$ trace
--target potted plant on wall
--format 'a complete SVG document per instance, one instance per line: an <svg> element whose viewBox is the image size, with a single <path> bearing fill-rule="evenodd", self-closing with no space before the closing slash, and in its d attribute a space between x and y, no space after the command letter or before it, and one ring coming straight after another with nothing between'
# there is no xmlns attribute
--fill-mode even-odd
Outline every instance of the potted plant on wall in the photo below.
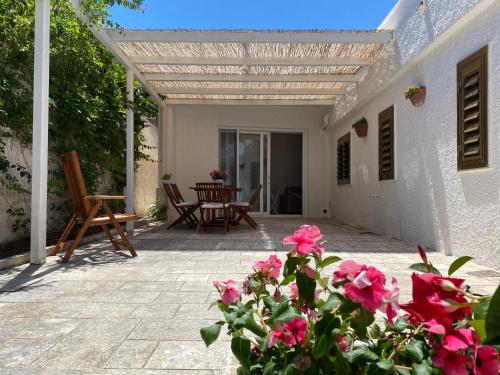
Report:
<svg viewBox="0 0 500 375"><path fill-rule="evenodd" d="M162 183L168 183L172 176L172 173L167 173L165 174L161 177Z"/></svg>
<svg viewBox="0 0 500 375"><path fill-rule="evenodd" d="M417 85L412 85L404 90L404 94L405 98L410 100L413 105L413 106L418 107L422 106L424 104L426 95L426 88L425 86Z"/></svg>
<svg viewBox="0 0 500 375"><path fill-rule="evenodd" d="M364 117L359 120L355 122L352 126L356 132L359 138L360 137L366 137L367 135L368 123L366 118Z"/></svg>
<svg viewBox="0 0 500 375"><path fill-rule="evenodd" d="M229 175L229 172L224 170L214 169L209 172L209 174L210 176L215 183L219 183L224 184L224 183L226 179Z"/></svg>

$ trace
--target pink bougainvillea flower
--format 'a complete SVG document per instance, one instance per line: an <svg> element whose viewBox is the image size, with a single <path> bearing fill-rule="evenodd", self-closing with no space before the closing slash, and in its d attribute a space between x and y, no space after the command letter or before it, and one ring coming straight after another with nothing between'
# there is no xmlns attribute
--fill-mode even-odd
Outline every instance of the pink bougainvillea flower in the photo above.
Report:
<svg viewBox="0 0 500 375"><path fill-rule="evenodd" d="M299 256L306 256L311 253L318 255L321 255L323 252L323 248L316 242L321 240L323 237L318 227L313 225L302 225L299 229L295 231L293 235L285 237L283 240L283 244L288 245L295 245L294 249Z"/></svg>
<svg viewBox="0 0 500 375"><path fill-rule="evenodd" d="M387 295L384 300L384 303L381 310L386 313L389 323L393 325L394 318L397 317L399 309L399 300L400 290L397 284L397 280L393 277L391 281L392 285L392 289Z"/></svg>
<svg viewBox="0 0 500 375"><path fill-rule="evenodd" d="M424 322L424 329L430 333L434 334L443 335L447 332L444 326L438 323L435 319L431 319L430 321Z"/></svg>
<svg viewBox="0 0 500 375"><path fill-rule="evenodd" d="M279 341L286 345L284 346L290 347L294 346L296 343L294 337L280 329L275 329L271 334L271 335L268 342L268 347L272 347L276 345Z"/></svg>
<svg viewBox="0 0 500 375"><path fill-rule="evenodd" d="M500 367L499 354L495 348L491 346L485 346L477 349L476 362L474 368L474 375L496 375L500 372Z"/></svg>
<svg viewBox="0 0 500 375"><path fill-rule="evenodd" d="M413 299L410 303L401 306L401 308L408 312L416 322L421 323L429 321L433 319L438 323L450 329L453 322L464 319L467 315L471 315L472 310L462 292L461 287L464 281L463 279L444 277L429 273L418 275L414 273L412 276L413 289L412 293Z"/></svg>
<svg viewBox="0 0 500 375"><path fill-rule="evenodd" d="M256 262L254 265L255 270L262 273L263 275L272 277L276 279L280 276L281 266L282 268L282 263L280 259L275 255L271 255L268 260Z"/></svg>
<svg viewBox="0 0 500 375"><path fill-rule="evenodd" d="M340 350L343 352L347 352L348 350L348 345L346 340L344 336L340 335L338 335L337 338Z"/></svg>
<svg viewBox="0 0 500 375"><path fill-rule="evenodd" d="M441 344L445 349L449 351L456 352L461 350L465 350L471 347L475 348L478 346L480 341L478 336L473 330L464 328L465 329L459 329L450 334L444 336Z"/></svg>
<svg viewBox="0 0 500 375"><path fill-rule="evenodd" d="M355 302L359 303L367 310L373 312L383 306L390 293L385 287L386 278L384 274L374 267L358 264L351 260L346 260L341 263L338 270L334 274L333 283L345 282L344 287L346 296ZM394 296L400 291L395 289ZM390 310L391 315L394 312Z"/></svg>
<svg viewBox="0 0 500 375"><path fill-rule="evenodd" d="M290 334L300 343L304 343L305 336L307 332L307 321L301 318L295 318L290 321L284 324L285 331Z"/></svg>
<svg viewBox="0 0 500 375"><path fill-rule="evenodd" d="M351 279L355 278L362 270L362 265L359 264L352 260L345 260L338 266L338 271L334 272L333 283L342 282Z"/></svg>
<svg viewBox="0 0 500 375"><path fill-rule="evenodd" d="M469 369L467 365L467 358L461 353L455 352L451 352L443 348L438 348L435 355L432 359L433 364L437 367L441 368L445 374L450 375L469 375Z"/></svg>
<svg viewBox="0 0 500 375"><path fill-rule="evenodd" d="M232 280L228 280L226 281L214 281L214 285L217 289L221 295L222 302L227 305L231 304L240 300L241 296L239 290L234 287L237 283L236 281Z"/></svg>

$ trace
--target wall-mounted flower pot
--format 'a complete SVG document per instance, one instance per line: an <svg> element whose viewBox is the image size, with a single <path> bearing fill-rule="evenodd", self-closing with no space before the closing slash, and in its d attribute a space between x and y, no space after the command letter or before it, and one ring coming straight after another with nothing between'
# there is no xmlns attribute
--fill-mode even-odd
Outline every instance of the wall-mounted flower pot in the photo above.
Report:
<svg viewBox="0 0 500 375"><path fill-rule="evenodd" d="M416 89L415 89L411 96L410 94L408 97L409 98L413 106L417 107L421 107L425 102L426 94L426 89L425 87L421 87Z"/></svg>
<svg viewBox="0 0 500 375"><path fill-rule="evenodd" d="M355 128L356 133L360 138L365 137L367 136L368 128L368 124L366 123L362 123L364 124L359 124L353 127Z"/></svg>

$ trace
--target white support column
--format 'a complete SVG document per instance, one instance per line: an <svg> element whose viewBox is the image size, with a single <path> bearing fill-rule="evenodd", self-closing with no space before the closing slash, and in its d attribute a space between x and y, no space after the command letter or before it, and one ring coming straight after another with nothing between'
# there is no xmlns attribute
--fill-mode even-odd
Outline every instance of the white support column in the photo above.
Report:
<svg viewBox="0 0 500 375"><path fill-rule="evenodd" d="M161 180L164 174L163 171L163 131L164 133L163 124L163 118L165 115L165 105L158 105L158 122L157 120L158 126L157 140L158 154L158 178L157 187L162 191Z"/></svg>
<svg viewBox="0 0 500 375"><path fill-rule="evenodd" d="M126 186L126 196L127 194L126 211L129 214L134 214L134 188L135 184L134 165L134 113L132 107L127 107L126 138L126 177L127 181ZM128 102L133 102L134 98L134 73L129 69L127 69L127 98ZM133 222L128 221L126 226L127 232L133 232Z"/></svg>
<svg viewBox="0 0 500 375"><path fill-rule="evenodd" d="M44 264L46 256L46 233L47 201L48 129L49 70L50 40L50 0L36 0L35 7L35 40L34 63L33 110L32 170L31 224L31 264Z"/></svg>

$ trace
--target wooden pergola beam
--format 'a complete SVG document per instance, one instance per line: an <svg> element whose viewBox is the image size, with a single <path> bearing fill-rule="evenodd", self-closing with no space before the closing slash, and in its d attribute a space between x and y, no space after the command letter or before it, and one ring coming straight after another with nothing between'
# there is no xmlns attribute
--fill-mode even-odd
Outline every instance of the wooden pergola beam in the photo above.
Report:
<svg viewBox="0 0 500 375"><path fill-rule="evenodd" d="M175 42L198 43L376 43L381 44L390 42L393 38L393 30L360 31L323 31L319 32L311 31L244 31L246 30L226 31L174 30L129 30L125 31L117 30L107 30L110 37L117 42Z"/></svg>
<svg viewBox="0 0 500 375"><path fill-rule="evenodd" d="M288 89L264 88L207 88L185 87L178 88L176 87L167 88L157 87L156 90L160 95L177 94L224 95L345 95L346 91L345 89L331 88L333 89L300 88Z"/></svg>
<svg viewBox="0 0 500 375"><path fill-rule="evenodd" d="M307 57L303 58L291 57L272 58L230 57L195 57L173 56L128 56L128 59L134 64L176 65L209 65L232 66L239 66L243 65L250 66L365 66L373 64L373 58L365 58L354 56L340 56L323 58L313 58Z"/></svg>
<svg viewBox="0 0 500 375"><path fill-rule="evenodd" d="M361 79L359 75L343 74L268 74L270 75L262 74L257 75L247 74L173 74L151 73L143 73L144 78L149 81L162 81L217 82L359 82Z"/></svg>
<svg viewBox="0 0 500 375"><path fill-rule="evenodd" d="M254 99L165 99L165 104L182 105L233 105L231 106L242 105L246 106L250 105L257 106L332 106L332 100L316 99L307 100L283 99L256 100Z"/></svg>

